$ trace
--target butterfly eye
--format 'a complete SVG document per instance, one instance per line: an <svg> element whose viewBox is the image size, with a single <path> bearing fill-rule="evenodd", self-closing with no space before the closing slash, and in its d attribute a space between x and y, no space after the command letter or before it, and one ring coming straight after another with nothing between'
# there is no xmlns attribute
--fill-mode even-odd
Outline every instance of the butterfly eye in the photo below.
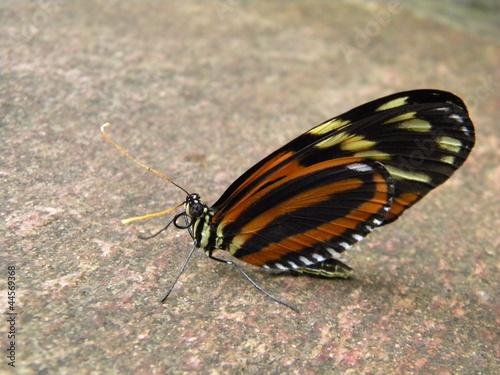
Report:
<svg viewBox="0 0 500 375"><path fill-rule="evenodd" d="M201 217L204 212L204 205L198 202L195 202L189 206L189 216L193 218L196 218Z"/></svg>

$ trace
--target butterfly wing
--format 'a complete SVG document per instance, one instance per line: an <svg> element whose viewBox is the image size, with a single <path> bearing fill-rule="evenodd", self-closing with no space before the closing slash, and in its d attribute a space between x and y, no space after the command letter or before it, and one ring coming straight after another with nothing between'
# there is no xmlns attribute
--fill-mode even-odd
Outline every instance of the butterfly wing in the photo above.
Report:
<svg viewBox="0 0 500 375"><path fill-rule="evenodd" d="M213 206L210 221L218 238L212 242L212 249L226 249L234 256L254 265L285 270L293 269L322 276L337 276L339 269L344 271L350 269L338 260L338 255L371 231L373 227L393 221L435 187L447 180L468 156L474 144L474 129L463 102L453 94L435 90L416 90L391 95L363 105L319 125L293 140L252 167L233 183Z"/></svg>
<svg viewBox="0 0 500 375"><path fill-rule="evenodd" d="M394 201L390 211L383 222L388 223L394 221L408 208L417 202L431 190L445 181L460 167L468 156L475 142L474 128L463 101L451 93L435 90L415 90L395 94L364 104L337 117L326 121L293 140L264 159L248 170L233 183L213 206L217 211L215 221L247 199L277 176L283 176L296 170L328 160L344 157L357 157L379 161L389 172L395 184Z"/></svg>
<svg viewBox="0 0 500 375"><path fill-rule="evenodd" d="M280 170L268 176L264 184L226 212L217 225L217 236L223 239L220 248L227 250L234 256L250 264L282 270L301 269L332 258L336 258L353 244L360 240L376 226L381 224L391 206L394 186L390 175L380 163L355 157L348 157L319 162L309 166L292 170L285 174Z"/></svg>

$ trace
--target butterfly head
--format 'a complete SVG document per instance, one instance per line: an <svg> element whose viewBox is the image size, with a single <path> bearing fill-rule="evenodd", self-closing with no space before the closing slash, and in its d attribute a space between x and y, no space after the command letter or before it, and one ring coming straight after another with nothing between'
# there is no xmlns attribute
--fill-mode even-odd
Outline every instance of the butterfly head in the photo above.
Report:
<svg viewBox="0 0 500 375"><path fill-rule="evenodd" d="M200 195L195 193L187 196L186 200L184 205L186 214L192 219L197 219L205 215L208 209L207 205L203 203L200 199Z"/></svg>

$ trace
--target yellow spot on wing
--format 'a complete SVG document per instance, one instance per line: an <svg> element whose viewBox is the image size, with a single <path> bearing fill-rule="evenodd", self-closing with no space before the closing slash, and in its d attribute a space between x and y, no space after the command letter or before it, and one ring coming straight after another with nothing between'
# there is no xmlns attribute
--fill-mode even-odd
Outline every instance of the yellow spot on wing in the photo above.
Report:
<svg viewBox="0 0 500 375"><path fill-rule="evenodd" d="M384 166L389 172L393 178L397 179L401 179L420 182L425 183L429 183L431 182L431 178L427 174L415 172L407 171L405 171L390 165L384 165Z"/></svg>
<svg viewBox="0 0 500 375"><path fill-rule="evenodd" d="M436 138L436 141L438 145L441 149L444 149L455 153L459 153L462 147L462 144L460 140L453 138L445 136L440 137Z"/></svg>
<svg viewBox="0 0 500 375"><path fill-rule="evenodd" d="M366 140L363 136L359 135L356 135L349 138L342 142L341 146L342 150L349 151L360 151L367 150L373 147L373 146L377 143L369 140Z"/></svg>
<svg viewBox="0 0 500 375"><path fill-rule="evenodd" d="M376 111L382 111L398 107L405 105L407 102L408 96L403 97L397 98L385 103L376 109Z"/></svg>
<svg viewBox="0 0 500 375"><path fill-rule="evenodd" d="M349 124L351 122L347 120L335 119L333 119L317 126L309 131L308 132L309 134L316 135L323 135L333 130L335 130L345 126Z"/></svg>
<svg viewBox="0 0 500 375"><path fill-rule="evenodd" d="M408 112L395 117L384 122L384 124L387 124L396 122L400 122L409 120L413 119L416 113L417 112Z"/></svg>
<svg viewBox="0 0 500 375"><path fill-rule="evenodd" d="M427 121L420 119L413 119L411 120L405 121L399 124L398 128L410 131L417 132L422 132L420 133L428 132L432 129L432 125Z"/></svg>
<svg viewBox="0 0 500 375"><path fill-rule="evenodd" d="M453 165L455 164L455 157L450 155L446 155L448 156L443 156L441 159L441 161L448 164Z"/></svg>
<svg viewBox="0 0 500 375"><path fill-rule="evenodd" d="M365 158L381 161L379 160L389 160L391 159L391 155L387 153L381 151L375 150L368 150L364 151L360 151L355 153L355 156Z"/></svg>
<svg viewBox="0 0 500 375"><path fill-rule="evenodd" d="M340 132L334 136L329 137L319 142L315 145L316 148L320 148L321 149L326 148L337 145L338 144L346 140L350 135L344 132Z"/></svg>

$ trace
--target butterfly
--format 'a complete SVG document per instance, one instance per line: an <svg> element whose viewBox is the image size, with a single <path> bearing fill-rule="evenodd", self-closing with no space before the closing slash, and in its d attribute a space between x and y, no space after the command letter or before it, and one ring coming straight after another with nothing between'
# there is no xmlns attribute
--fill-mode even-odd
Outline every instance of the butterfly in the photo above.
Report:
<svg viewBox="0 0 500 375"><path fill-rule="evenodd" d="M160 214L182 207L169 224L189 231L194 243L193 250L201 247L212 259L227 262L213 256L218 251L226 251L239 260L262 268L327 277L346 277L352 269L339 259L342 253L361 240L375 228L393 222L434 188L446 181L466 160L475 143L475 133L465 105L460 98L448 92L427 89L401 92L369 102L322 123L294 139L260 161L237 178L213 205L206 204L199 194L189 192L166 177L161 175L186 193L185 202ZM143 166L112 141L110 141L137 164ZM156 215L152 214L130 219L126 222Z"/></svg>

